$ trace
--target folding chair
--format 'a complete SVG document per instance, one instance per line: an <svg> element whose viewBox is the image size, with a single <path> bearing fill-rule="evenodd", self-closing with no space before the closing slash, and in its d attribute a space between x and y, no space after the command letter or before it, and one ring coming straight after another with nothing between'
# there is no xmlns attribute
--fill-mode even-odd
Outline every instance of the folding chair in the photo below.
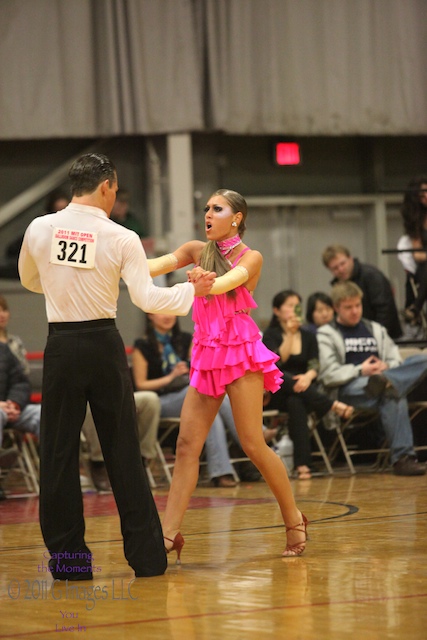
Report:
<svg viewBox="0 0 427 640"><path fill-rule="evenodd" d="M332 430L335 431L336 437L328 452L328 456L331 463L336 460L340 447L348 467L351 474L356 474L356 470L353 464L352 457L359 455L377 454L374 464L364 469L366 471L381 471L386 467L390 449L386 445L385 439L381 447L364 449L359 447L356 450L348 445L349 437L357 431L367 427L379 419L379 414L377 410L369 409L356 409L350 418L346 420L337 420Z"/></svg>
<svg viewBox="0 0 427 640"><path fill-rule="evenodd" d="M163 451L162 446L171 433L175 430L179 428L180 422L180 417L169 417L165 418L160 418L159 425L158 438L155 446L158 460L168 483L171 484L172 479L171 470L174 466L174 461L167 461ZM151 488L156 488L157 484L155 481L151 468L146 468Z"/></svg>
<svg viewBox="0 0 427 640"><path fill-rule="evenodd" d="M9 470L20 473L30 494L39 495L39 457L36 445L37 439L33 434L19 431L10 427L6 427L4 434L8 439L11 445L15 447L19 453L14 467Z"/></svg>
<svg viewBox="0 0 427 640"><path fill-rule="evenodd" d="M330 460L322 441L318 429L319 420L314 412L308 415L308 425L310 432L316 443L319 450L311 452L313 457L321 457L329 475L333 475L334 473ZM263 420L270 422L271 426L276 426L280 424L286 424L288 418L288 414L284 412L280 412L276 410L268 410L263 412Z"/></svg>

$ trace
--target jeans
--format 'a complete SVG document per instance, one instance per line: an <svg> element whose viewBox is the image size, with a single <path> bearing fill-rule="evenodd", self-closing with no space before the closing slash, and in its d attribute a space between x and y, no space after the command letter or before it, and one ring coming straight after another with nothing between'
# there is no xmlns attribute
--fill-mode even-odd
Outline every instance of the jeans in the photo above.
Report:
<svg viewBox="0 0 427 640"><path fill-rule="evenodd" d="M226 475L233 474L233 469L230 462L227 442L226 429L228 429L234 440L239 443L238 437L233 418L229 399L226 394L223 401L211 427L206 442L206 452L208 475L210 479ZM179 391L170 393L160 396L161 410L161 417L175 417L180 415L182 407L187 392L188 386Z"/></svg>
<svg viewBox="0 0 427 640"><path fill-rule="evenodd" d="M13 422L9 422L5 413L0 409L0 447L3 439L3 430L6 425L14 429L24 432L28 432L40 437L40 425L41 405L37 404L29 404L22 411L17 421Z"/></svg>
<svg viewBox="0 0 427 640"><path fill-rule="evenodd" d="M359 377L339 388L339 396L340 400L357 408L375 408L379 411L383 428L391 450L391 459L392 465L404 455L414 455L412 426L410 422L406 396L427 373L427 357L422 355L415 355L407 358L402 364L397 367L389 369L383 372L384 376L392 383L399 397L395 399L383 396L376 398L369 398L364 391L370 377Z"/></svg>

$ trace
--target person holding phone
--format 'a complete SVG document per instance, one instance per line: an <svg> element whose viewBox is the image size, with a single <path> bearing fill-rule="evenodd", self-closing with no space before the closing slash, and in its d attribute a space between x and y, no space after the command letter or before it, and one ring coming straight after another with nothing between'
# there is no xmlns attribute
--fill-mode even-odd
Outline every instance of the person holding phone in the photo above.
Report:
<svg viewBox="0 0 427 640"><path fill-rule="evenodd" d="M331 399L318 391L315 381L317 377L319 368L318 348L316 336L302 327L302 299L298 293L289 289L277 293L272 300L273 314L270 323L263 336L263 341L270 350L278 354L280 359L277 365L283 373L284 381L280 389L269 397L265 409L275 409L289 413L289 433L294 445L294 461L297 478L301 480L311 479L311 456L310 433L308 426L308 414L314 411L320 419L330 411L346 419L354 412L351 406Z"/></svg>

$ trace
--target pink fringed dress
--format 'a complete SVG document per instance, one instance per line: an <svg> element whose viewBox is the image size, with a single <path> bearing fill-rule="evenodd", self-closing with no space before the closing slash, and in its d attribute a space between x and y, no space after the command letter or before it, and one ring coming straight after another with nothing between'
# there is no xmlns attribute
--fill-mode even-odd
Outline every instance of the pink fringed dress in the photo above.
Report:
<svg viewBox="0 0 427 640"><path fill-rule="evenodd" d="M249 310L257 308L255 301L245 286L241 285L235 289L235 297L228 296L226 293L207 297L195 297L193 305L193 320L195 324L190 373L190 384L203 394L220 398L226 391L226 386L249 371L256 372L261 370L264 374L264 388L272 392L278 391L283 381L281 372L275 365L279 357L268 349L262 341L260 332L255 322L249 315ZM235 267L241 253L232 266Z"/></svg>

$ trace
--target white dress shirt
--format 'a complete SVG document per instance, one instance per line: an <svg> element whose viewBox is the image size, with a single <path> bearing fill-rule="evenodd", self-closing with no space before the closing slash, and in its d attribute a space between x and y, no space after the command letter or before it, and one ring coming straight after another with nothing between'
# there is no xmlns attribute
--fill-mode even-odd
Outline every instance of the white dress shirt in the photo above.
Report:
<svg viewBox="0 0 427 640"><path fill-rule="evenodd" d="M105 211L96 207L72 203L58 213L45 215L34 219L26 230L19 258L18 266L21 282L28 290L45 295L48 322L74 322L116 317L120 277L126 282L132 302L145 312L184 315L190 310L194 297L194 286L190 283L181 283L169 288L155 287L150 275L145 253L139 237L133 232L109 219Z"/></svg>

